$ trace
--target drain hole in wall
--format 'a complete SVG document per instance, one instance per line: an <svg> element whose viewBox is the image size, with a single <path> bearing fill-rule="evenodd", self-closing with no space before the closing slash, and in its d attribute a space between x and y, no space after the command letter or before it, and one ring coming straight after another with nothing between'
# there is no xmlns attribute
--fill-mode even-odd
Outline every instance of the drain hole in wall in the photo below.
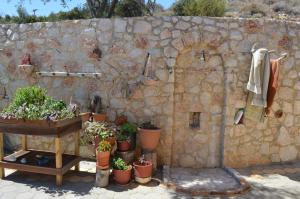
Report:
<svg viewBox="0 0 300 199"><path fill-rule="evenodd" d="M201 112L191 112L189 115L189 127L193 129L197 129L200 128L200 122Z"/></svg>

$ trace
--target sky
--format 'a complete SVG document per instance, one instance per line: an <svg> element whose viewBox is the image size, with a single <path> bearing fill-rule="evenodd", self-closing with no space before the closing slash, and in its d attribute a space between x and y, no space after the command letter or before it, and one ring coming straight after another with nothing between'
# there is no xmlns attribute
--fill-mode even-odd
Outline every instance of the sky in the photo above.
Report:
<svg viewBox="0 0 300 199"><path fill-rule="evenodd" d="M39 9L36 11L36 15L48 15L52 12L67 11L75 7L83 5L85 2L85 0L67 0L67 7L65 8L62 6L60 0L51 0L49 3L45 4L40 0L22 0L25 1L24 6L29 14L33 14L33 9ZM5 14L12 15L17 15L16 10L16 6L20 0L0 0L0 15L7 15ZM177 0L156 0L156 2L164 6L164 8L168 8Z"/></svg>

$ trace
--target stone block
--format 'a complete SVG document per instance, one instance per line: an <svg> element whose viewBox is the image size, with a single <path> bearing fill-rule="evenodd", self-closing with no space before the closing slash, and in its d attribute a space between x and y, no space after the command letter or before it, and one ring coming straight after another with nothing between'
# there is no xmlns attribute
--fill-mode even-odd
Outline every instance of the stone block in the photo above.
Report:
<svg viewBox="0 0 300 199"><path fill-rule="evenodd" d="M126 31L127 22L124 20L117 18L116 18L114 22L114 30L115 32L119 32L122 33Z"/></svg>
<svg viewBox="0 0 300 199"><path fill-rule="evenodd" d="M280 150L279 154L280 156L281 161L291 161L296 159L298 152L296 148L294 147L296 146L291 145L289 146L281 147Z"/></svg>
<svg viewBox="0 0 300 199"><path fill-rule="evenodd" d="M151 24L147 23L149 22L143 21L137 21L134 26L133 32L136 33L147 33L151 32Z"/></svg>
<svg viewBox="0 0 300 199"><path fill-rule="evenodd" d="M289 133L285 127L281 127L279 131L279 135L277 139L277 143L282 146L285 146L291 144L291 140L292 141L290 137Z"/></svg>

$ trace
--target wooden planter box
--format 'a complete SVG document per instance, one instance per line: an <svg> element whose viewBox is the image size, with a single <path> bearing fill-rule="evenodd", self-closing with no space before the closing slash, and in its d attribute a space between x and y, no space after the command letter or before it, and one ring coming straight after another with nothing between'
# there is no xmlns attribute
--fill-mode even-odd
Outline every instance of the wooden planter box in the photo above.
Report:
<svg viewBox="0 0 300 199"><path fill-rule="evenodd" d="M71 119L52 121L42 120L38 120L16 119L6 119L0 118L0 130L1 132L17 134L30 135L48 136L57 137L70 133L82 128L82 126L81 117L77 117Z"/></svg>
<svg viewBox="0 0 300 199"><path fill-rule="evenodd" d="M30 172L46 174L51 175L56 175L56 182L59 187L62 183L62 175L68 171L71 167L76 166L77 171L79 168L79 164L80 160L79 153L79 146L80 132L82 125L81 117L77 117L70 119L55 121L38 120L8 119L0 118L0 178L4 178L4 168L8 168ZM4 160L3 141L3 133L14 134L22 134L22 150L17 152L14 154L17 158L17 162L11 162ZM46 136L55 137L55 152L50 152L31 150L27 150L27 135ZM61 137L70 133L75 133L75 151L74 155L62 154L61 143ZM37 155L42 155L52 157L56 161L49 162L49 164L45 166L40 166L36 164L35 157ZM23 158L25 158L28 160L26 164L23 164L19 161Z"/></svg>

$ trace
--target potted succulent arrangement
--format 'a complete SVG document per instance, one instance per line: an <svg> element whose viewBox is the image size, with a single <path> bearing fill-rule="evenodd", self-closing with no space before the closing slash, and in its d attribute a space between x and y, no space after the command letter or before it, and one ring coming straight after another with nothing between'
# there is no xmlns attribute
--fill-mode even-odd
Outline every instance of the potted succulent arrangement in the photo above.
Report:
<svg viewBox="0 0 300 199"><path fill-rule="evenodd" d="M137 126L136 124L128 122L127 122L123 124L120 129L121 133L124 134L128 135L130 139L131 149L135 149L136 145L136 140Z"/></svg>
<svg viewBox="0 0 300 199"><path fill-rule="evenodd" d="M144 123L138 128L139 138L142 149L146 150L151 151L155 150L159 142L161 131L161 129L157 127L150 122L145 122L147 123Z"/></svg>
<svg viewBox="0 0 300 199"><path fill-rule="evenodd" d="M91 117L93 121L98 122L105 122L106 120L106 113L103 112L102 101L101 97L97 95L96 96L95 95L91 101L90 107L91 113Z"/></svg>
<svg viewBox="0 0 300 199"><path fill-rule="evenodd" d="M142 157L137 161L133 163L133 164L135 179L138 183L144 184L149 182L150 180L151 182L152 172L152 162L150 161L145 160L144 156L140 156Z"/></svg>
<svg viewBox="0 0 300 199"><path fill-rule="evenodd" d="M84 135L82 137L83 142L89 144L93 144L95 148L97 148L99 143L101 140L105 140L109 142L111 146L114 146L116 141L115 130L114 128L107 123L93 122L86 122L85 124L86 126L84 131Z"/></svg>
<svg viewBox="0 0 300 199"><path fill-rule="evenodd" d="M99 145L97 149L97 167L100 169L105 169L109 168L109 162L110 156L111 146L109 142L105 140L103 140L99 142Z"/></svg>
<svg viewBox="0 0 300 199"><path fill-rule="evenodd" d="M129 151L130 149L130 139L128 135L124 134L123 135L122 133L118 135L117 140L117 145L118 151L123 152Z"/></svg>
<svg viewBox="0 0 300 199"><path fill-rule="evenodd" d="M113 172L114 179L116 182L117 183L123 185L128 184L130 182L131 176L132 167L131 165L127 165L124 161L124 160L118 157L115 157L112 162Z"/></svg>
<svg viewBox="0 0 300 199"><path fill-rule="evenodd" d="M39 87L34 86L32 87L26 87L17 89L13 100L8 107L3 110L0 115L1 118L10 119L36 120L44 120L51 121L69 119L73 118L78 116L77 110L73 110L69 107L67 105L64 101L60 100L56 100L48 96L46 90Z"/></svg>

